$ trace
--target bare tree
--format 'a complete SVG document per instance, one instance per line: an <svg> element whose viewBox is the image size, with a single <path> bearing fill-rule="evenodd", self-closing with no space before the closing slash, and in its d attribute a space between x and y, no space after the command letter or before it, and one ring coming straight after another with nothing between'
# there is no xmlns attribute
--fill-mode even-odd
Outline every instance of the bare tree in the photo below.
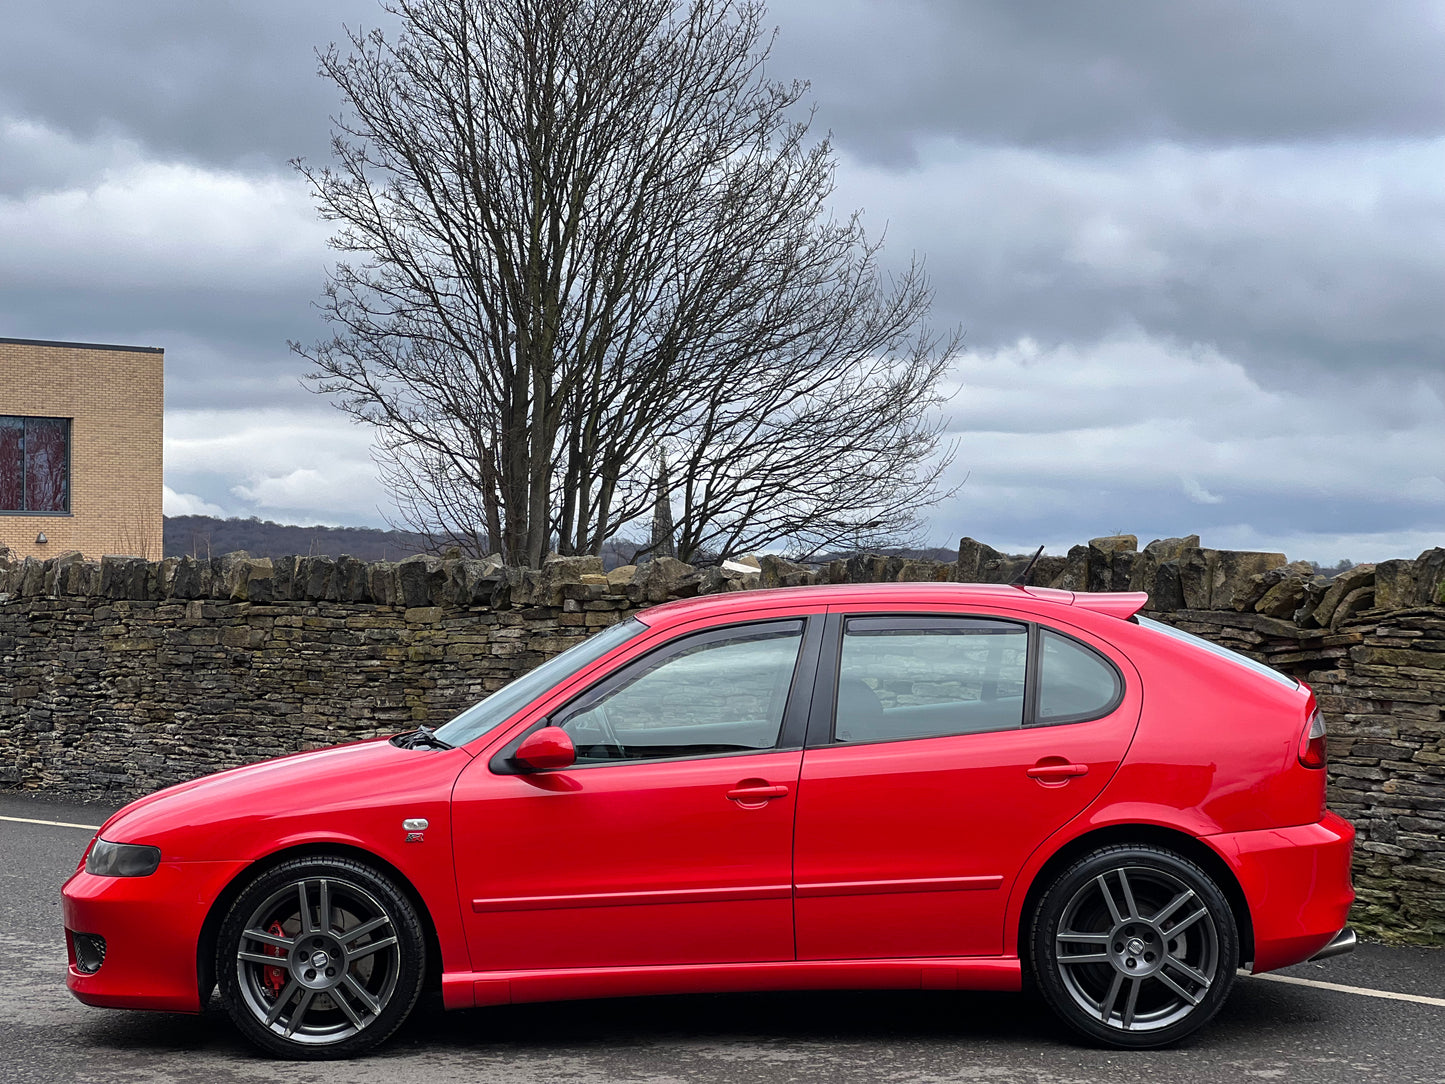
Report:
<svg viewBox="0 0 1445 1084"><path fill-rule="evenodd" d="M897 541L938 496L939 430L928 418L957 338L926 329L931 294L919 263L886 284L859 220L828 215L835 160L827 139L810 143L803 85L766 79L762 4L753 0L394 0L383 5L403 26L394 42L375 30L321 54L321 72L341 89L349 109L335 124L332 168L297 163L347 259L331 273L322 306L335 334L312 347L291 346L313 364L312 387L376 429L384 473L405 525L474 552L488 546L517 562L536 566L549 549L590 554L631 525L645 532L665 478L679 556L724 555L771 541L802 551L840 544Z"/></svg>

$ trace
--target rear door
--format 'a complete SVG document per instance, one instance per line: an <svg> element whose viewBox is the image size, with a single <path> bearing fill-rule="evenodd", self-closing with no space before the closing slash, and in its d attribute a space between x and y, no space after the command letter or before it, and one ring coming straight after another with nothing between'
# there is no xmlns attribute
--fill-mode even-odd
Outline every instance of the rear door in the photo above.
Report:
<svg viewBox="0 0 1445 1084"><path fill-rule="evenodd" d="M835 611L828 618L799 790L795 851L796 924L799 960L994 955L1005 952L1002 924L1010 887L1031 851L1096 797L1127 752L1141 706L1137 677L1122 656L1079 629L1042 628L1025 616Z"/></svg>

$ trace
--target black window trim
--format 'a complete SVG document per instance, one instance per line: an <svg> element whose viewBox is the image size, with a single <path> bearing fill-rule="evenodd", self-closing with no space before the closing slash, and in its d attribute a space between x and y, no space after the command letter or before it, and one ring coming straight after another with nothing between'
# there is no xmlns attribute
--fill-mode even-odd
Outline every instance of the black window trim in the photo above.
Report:
<svg viewBox="0 0 1445 1084"><path fill-rule="evenodd" d="M723 753L715 752L664 757L639 757L574 764L560 771L588 770L633 765L733 758L801 750L809 716L809 702L812 697L824 622L822 613L767 617L712 627L674 637L627 661L619 668L598 680L525 728L497 752L488 763L493 775L535 775L515 763L513 755L527 737L558 719L584 711L626 683L636 667L650 660L656 663L687 648L733 638L741 630L770 626L802 623L800 645L784 709L779 741L772 747Z"/></svg>
<svg viewBox="0 0 1445 1084"><path fill-rule="evenodd" d="M874 746L906 741L922 741L953 737L969 737L1067 725L1105 718L1117 711L1127 696L1127 682L1121 668L1103 652L1075 636L1039 622L989 614L919 612L865 612L830 612L825 619L808 721L805 748ZM843 636L847 620L862 618L887 618L911 623L911 627L926 631L931 623L934 629L941 628L944 622L970 620L1024 627L1028 635L1023 718L1020 727L977 732L904 737L856 742L838 742L834 734ZM1038 714L1043 635L1046 631L1076 642L1107 664L1115 676L1116 692L1112 701L1101 711L1040 720Z"/></svg>

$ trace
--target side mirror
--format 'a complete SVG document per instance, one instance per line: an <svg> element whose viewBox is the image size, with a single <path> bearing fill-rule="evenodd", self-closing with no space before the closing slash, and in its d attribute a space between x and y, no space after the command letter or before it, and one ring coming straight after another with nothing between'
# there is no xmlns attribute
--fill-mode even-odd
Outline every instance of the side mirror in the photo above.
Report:
<svg viewBox="0 0 1445 1084"><path fill-rule="evenodd" d="M522 769L530 771L552 770L570 767L576 760L575 746L568 734L559 727L550 725L541 728L526 737L513 755L513 761Z"/></svg>

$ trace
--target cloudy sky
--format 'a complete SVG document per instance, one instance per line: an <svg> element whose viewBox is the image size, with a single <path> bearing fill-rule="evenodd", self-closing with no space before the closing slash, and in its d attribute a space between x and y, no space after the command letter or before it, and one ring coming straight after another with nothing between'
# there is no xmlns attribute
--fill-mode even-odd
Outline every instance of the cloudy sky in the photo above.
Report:
<svg viewBox="0 0 1445 1084"><path fill-rule="evenodd" d="M811 80L819 133L831 129L840 158L837 209L863 208L871 232L886 231L889 263L924 254L936 288L934 321L966 328L949 419L961 489L933 515L931 542L951 545L964 533L1013 551L1122 531L1150 538L1198 532L1209 546L1282 549L1294 558L1374 560L1445 544L1445 1L1355 0L772 0L778 35L769 74ZM285 345L322 334L314 307L331 253L291 158L325 161L334 93L315 73L314 48L383 19L374 1L6 0L0 44L0 336L158 345L166 348L166 508L303 523L381 524L388 506L369 457L369 436L300 384L304 365Z"/></svg>

